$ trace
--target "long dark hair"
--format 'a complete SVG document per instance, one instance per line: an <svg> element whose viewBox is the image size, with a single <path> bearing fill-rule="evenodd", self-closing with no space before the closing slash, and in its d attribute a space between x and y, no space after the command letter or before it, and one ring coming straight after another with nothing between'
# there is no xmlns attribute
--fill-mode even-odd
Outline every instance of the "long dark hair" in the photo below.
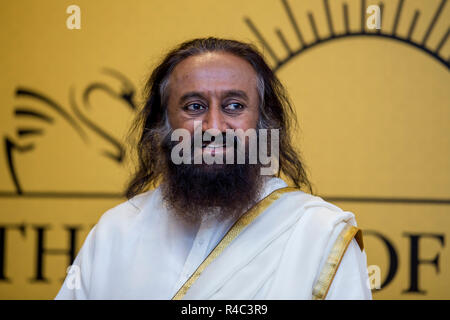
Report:
<svg viewBox="0 0 450 320"><path fill-rule="evenodd" d="M138 162L136 171L129 182L125 192L125 196L129 199L151 187L155 187L158 183L162 173L161 144L162 139L161 135L167 134L167 121L166 106L168 91L167 85L169 76L177 64L189 57L209 52L222 52L229 53L244 59L252 65L258 75L258 89L260 96L260 119L259 124L263 127L269 129L279 129L279 166L278 177L282 173L290 179L291 184L299 188L305 188L312 193L312 187L309 181L299 152L294 149L291 143L290 130L296 123L296 118L292 107L285 89L258 51L255 46L237 41L210 37L191 40L183 43L168 53L162 61L152 72L144 87L144 97L145 103L130 130L130 136L136 133L138 137L137 146L137 152Z"/></svg>

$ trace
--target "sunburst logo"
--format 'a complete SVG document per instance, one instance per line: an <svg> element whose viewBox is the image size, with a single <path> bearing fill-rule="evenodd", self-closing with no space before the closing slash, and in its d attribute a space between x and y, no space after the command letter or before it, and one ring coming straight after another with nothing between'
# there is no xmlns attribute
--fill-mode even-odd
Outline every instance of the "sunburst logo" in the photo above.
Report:
<svg viewBox="0 0 450 320"><path fill-rule="evenodd" d="M323 1L305 2L281 0L279 8L284 12L285 21L273 22L262 21L245 16L243 20L272 63L272 68L287 86L297 108L306 138L298 137L299 145L305 152L314 181L319 187L319 193L329 200L367 202L449 204L450 185L433 173L436 169L448 178L450 169L446 160L449 149L448 138L436 139L432 137L448 137L448 122L441 122L442 116L449 120L448 100L449 53L450 49L447 0L440 0L433 5L402 0L385 2L365 1ZM366 10L371 6L377 6L380 10L381 29L368 29L366 20L372 17ZM431 178L438 182L435 188L429 188L425 191L419 187Z"/></svg>
<svg viewBox="0 0 450 320"><path fill-rule="evenodd" d="M409 45L422 51L436 59L448 69L449 68L450 58L444 58L440 53L450 34L450 29L443 33L437 45L433 48L427 47L427 42L442 12L447 0L441 0L434 14L428 23L425 33L420 41L415 41L412 37L418 20L420 16L420 10L416 9L412 18L407 24L409 24L407 35L399 35L397 31L404 6L404 0L399 0L393 22L393 26L391 30L380 28L374 31L367 30L366 21L367 17L366 10L368 7L365 0L361 0L360 5L360 14L359 18L360 28L351 31L350 27L349 6L346 2L342 3L341 12L344 23L344 30L338 30L333 22L334 20L330 8L329 0L323 0L323 13L326 18L328 33L324 38L319 35L316 19L313 12L308 11L306 18L314 37L311 42L306 41L299 26L297 19L290 6L288 0L281 0L281 2L291 25L297 37L298 43L294 46L287 41L281 29L276 27L275 33L286 51L285 57L281 58L277 55L271 45L267 42L262 34L249 16L243 19L273 61L273 70L277 71L294 58L308 50L322 44L332 41L350 37L379 37L385 39L397 41ZM383 21L384 3L380 2L378 5L380 9L380 20Z"/></svg>

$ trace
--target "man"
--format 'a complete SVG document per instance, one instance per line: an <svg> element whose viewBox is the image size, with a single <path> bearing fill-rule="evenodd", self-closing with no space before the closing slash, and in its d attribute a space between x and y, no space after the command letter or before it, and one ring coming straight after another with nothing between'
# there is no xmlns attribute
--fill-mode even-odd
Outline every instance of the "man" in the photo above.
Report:
<svg viewBox="0 0 450 320"><path fill-rule="evenodd" d="M237 41L208 38L193 40L182 44L167 55L160 65L155 68L146 85L146 102L134 127L140 134L138 145L139 167L128 187L127 201L107 211L89 234L72 267L77 271L78 279L71 270L56 299L370 299L366 260L360 231L355 227L354 215L299 189L304 187L312 193L301 158L291 145L289 128L294 116L288 99L282 85L254 47ZM270 146L270 158L276 160L275 172L270 175L262 174L270 163L266 161L250 161L251 154ZM256 131L257 145L250 142L255 135L236 135L224 143L222 138L235 131L246 132ZM261 136L270 129L271 140L265 143ZM244 163L235 162L239 154L244 154ZM292 187L278 176L284 174ZM178 156L190 161L173 161ZM180 143L188 144L187 148L179 149ZM198 132L203 140L195 142Z"/></svg>

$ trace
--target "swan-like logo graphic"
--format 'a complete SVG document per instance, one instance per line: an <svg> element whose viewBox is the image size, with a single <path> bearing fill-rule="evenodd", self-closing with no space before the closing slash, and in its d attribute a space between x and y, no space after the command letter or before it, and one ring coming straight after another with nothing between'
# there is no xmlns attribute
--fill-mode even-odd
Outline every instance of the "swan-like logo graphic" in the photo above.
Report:
<svg viewBox="0 0 450 320"><path fill-rule="evenodd" d="M93 152L102 157L105 161L122 168L125 160L125 147L122 137L117 137L102 126L108 119L108 109L100 123L89 116L97 107L95 102L99 96L103 97L101 108L109 108L113 103L129 116L135 114L137 108L135 102L135 89L130 80L121 73L111 68L104 68L101 73L109 79L102 82L98 81L88 84L82 92L79 103L76 98L76 90L73 86L68 93L68 103L69 107L65 107L47 95L37 90L20 86L14 91L18 102L13 111L15 118L19 123L17 127L15 139L7 134L3 140L9 173L17 195L38 194L53 194L57 196L61 191L42 192L41 190L28 192L26 187L23 183L19 173L21 169L17 164L17 158L36 150L43 142L42 140L47 131L51 131L53 125L68 131L67 138L72 137L77 141L82 143L85 151L90 148L94 148ZM52 156L63 158L63 153L72 147L72 141L68 140L63 144L66 150L59 150L59 156ZM65 195L81 193L80 191L70 190ZM93 140L102 140L104 143L93 143ZM79 159L71 159L76 163ZM19 124L24 121L26 125ZM70 186L70 180L66 184Z"/></svg>

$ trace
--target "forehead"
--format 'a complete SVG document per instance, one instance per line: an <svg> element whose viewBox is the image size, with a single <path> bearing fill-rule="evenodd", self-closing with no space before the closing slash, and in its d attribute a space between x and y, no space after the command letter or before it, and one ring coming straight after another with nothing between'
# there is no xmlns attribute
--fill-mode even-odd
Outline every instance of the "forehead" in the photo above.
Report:
<svg viewBox="0 0 450 320"><path fill-rule="evenodd" d="M226 53L210 52L187 58L178 64L174 69L169 78L170 87L173 94L191 91L199 91L203 92L229 90L242 90L251 93L256 90L256 73L252 66L245 60L232 54Z"/></svg>

